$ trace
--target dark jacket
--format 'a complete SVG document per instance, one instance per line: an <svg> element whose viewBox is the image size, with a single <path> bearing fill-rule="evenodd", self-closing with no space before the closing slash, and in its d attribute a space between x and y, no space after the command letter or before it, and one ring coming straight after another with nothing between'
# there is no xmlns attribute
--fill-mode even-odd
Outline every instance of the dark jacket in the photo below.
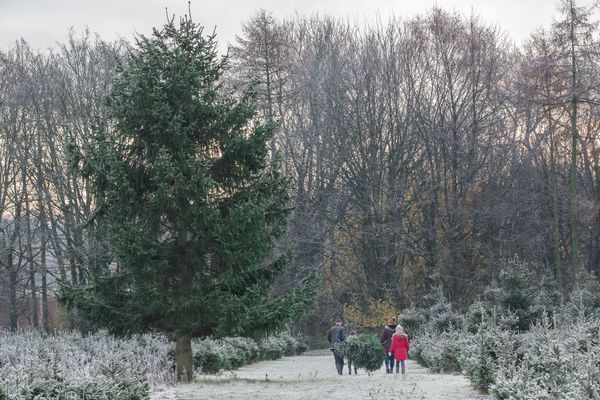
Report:
<svg viewBox="0 0 600 400"><path fill-rule="evenodd" d="M329 331L327 337L328 342L330 343L332 347L338 342L342 342L346 340L346 335L345 328L341 325L334 325Z"/></svg>
<svg viewBox="0 0 600 400"><path fill-rule="evenodd" d="M390 348L392 342L392 338L395 332L395 329L397 325L386 325L381 332L379 337L380 341L384 348L386 352L388 352Z"/></svg>

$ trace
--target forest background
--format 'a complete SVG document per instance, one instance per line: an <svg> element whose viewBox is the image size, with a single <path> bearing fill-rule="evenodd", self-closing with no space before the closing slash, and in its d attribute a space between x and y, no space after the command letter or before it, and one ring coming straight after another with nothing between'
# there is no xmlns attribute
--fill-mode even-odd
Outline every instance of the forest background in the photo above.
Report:
<svg viewBox="0 0 600 400"><path fill-rule="evenodd" d="M272 156L280 155L284 171L292 178L292 214L280 247L294 249L293 263L274 289L274 295L286 292L316 269L322 275L322 286L313 308L293 327L319 343L335 317L342 315L354 329L367 330L380 326L390 316L421 305L442 286L445 298L463 310L480 297L487 285L516 257L537 279L567 300L580 271L598 274L600 267L600 180L599 95L600 83L598 27L589 10L563 0L552 25L537 32L518 48L500 28L485 24L475 16L467 17L437 8L420 17L356 24L332 17L305 17L277 20L263 10L243 25L235 45L229 49L231 68L226 82L233 89L256 79L261 118L279 123L280 129L270 144ZM104 103L120 63L126 66L130 42L106 42L88 32L73 33L52 51L37 51L21 40L0 56L0 326L14 330L32 327L49 331L86 326L75 313L66 312L55 300L56 281L63 279L82 286L94 274L118 267L113 261L103 226L89 220L96 205L86 180L71 170L71 145L87 146L97 121L104 117Z"/></svg>

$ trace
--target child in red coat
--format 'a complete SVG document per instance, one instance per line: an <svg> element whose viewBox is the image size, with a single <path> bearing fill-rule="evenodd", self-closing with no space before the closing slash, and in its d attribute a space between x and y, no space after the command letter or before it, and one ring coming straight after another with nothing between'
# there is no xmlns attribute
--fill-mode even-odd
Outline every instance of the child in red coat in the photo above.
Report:
<svg viewBox="0 0 600 400"><path fill-rule="evenodd" d="M404 332L402 327L398 325L393 336L391 345L389 351L389 356L393 356L396 362L396 373L399 374L399 366L401 366L401 370L402 374L405 374L405 361L407 358L408 352L410 345L408 337Z"/></svg>

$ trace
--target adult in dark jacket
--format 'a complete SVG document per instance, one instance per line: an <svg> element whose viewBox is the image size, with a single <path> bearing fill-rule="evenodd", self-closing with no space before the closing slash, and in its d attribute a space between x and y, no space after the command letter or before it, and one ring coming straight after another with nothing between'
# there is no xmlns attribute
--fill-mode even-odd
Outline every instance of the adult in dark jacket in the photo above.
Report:
<svg viewBox="0 0 600 400"><path fill-rule="evenodd" d="M346 340L346 334L345 329L342 325L342 320L338 318L335 322L335 325L329 330L328 334L327 339L330 344L330 349L333 351L335 344ZM344 362L343 358L339 356L334 352L334 357L337 371L339 375L343 375L343 370Z"/></svg>
<svg viewBox="0 0 600 400"><path fill-rule="evenodd" d="M387 373L392 373L394 365L394 360L393 356L388 356L390 347L392 343L392 338L395 332L397 324L395 318L390 318L386 326L382 330L379 337L381 343L385 350L387 356L385 360L386 370Z"/></svg>

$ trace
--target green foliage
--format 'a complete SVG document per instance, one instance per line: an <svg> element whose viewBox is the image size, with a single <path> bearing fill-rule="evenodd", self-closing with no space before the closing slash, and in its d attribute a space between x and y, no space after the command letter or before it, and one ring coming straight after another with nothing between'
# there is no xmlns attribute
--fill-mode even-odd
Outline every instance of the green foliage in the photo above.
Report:
<svg viewBox="0 0 600 400"><path fill-rule="evenodd" d="M406 332L410 332L416 334L424 330L427 322L427 317L422 309L409 309L403 311L398 318L398 324L402 326Z"/></svg>
<svg viewBox="0 0 600 400"><path fill-rule="evenodd" d="M462 371L469 380L474 388L484 392L488 391L490 386L495 383L495 377L499 365L512 362L516 354L516 347L517 343L512 332L499 329L497 326L485 325L480 327L476 334L465 334L468 340L459 358Z"/></svg>
<svg viewBox="0 0 600 400"><path fill-rule="evenodd" d="M570 294L569 300L560 312L559 317L566 322L571 321L591 319L600 319L600 283L594 275L586 271L580 271L576 276L574 288Z"/></svg>
<svg viewBox="0 0 600 400"><path fill-rule="evenodd" d="M480 331L478 338L478 349L477 347L475 362L470 364L464 365L464 373L469 379L473 387L478 390L487 391L490 385L495 382L494 376L496 365L493 359L494 350L491 341Z"/></svg>
<svg viewBox="0 0 600 400"><path fill-rule="evenodd" d="M487 320L493 320L493 323L503 328L518 331L526 331L533 324L542 317L543 313L555 311L560 301L555 282L551 279L537 279L531 267L527 264L515 259L511 259L488 288L484 291L481 302L473 304L467 317L469 330L476 331L478 325Z"/></svg>
<svg viewBox="0 0 600 400"><path fill-rule="evenodd" d="M419 363L429 368L434 372L441 373L455 373L461 371L460 357L468 340L466 336L460 331L452 329L447 331L438 332L434 331L428 332L411 341L411 356Z"/></svg>
<svg viewBox="0 0 600 400"><path fill-rule="evenodd" d="M230 369L231 365L229 363L227 358L216 352L209 351L207 352L199 352L201 351L195 353L193 358L194 368L201 368L203 373L213 374L218 372L223 369L226 370Z"/></svg>
<svg viewBox="0 0 600 400"><path fill-rule="evenodd" d="M399 317L398 322L403 327L405 331L417 336L424 332L434 332L450 331L462 327L464 319L463 315L453 309L452 304L446 299L442 286L433 287L424 300L424 308L404 310Z"/></svg>
<svg viewBox="0 0 600 400"><path fill-rule="evenodd" d="M0 331L0 400L41 400L45 399L86 400L106 400L110 399L137 400L145 400L149 398L151 385L173 383L172 376L169 372L166 350L169 344L165 337L152 336L136 337L125 340L115 339L104 332L83 336L79 332L60 333L53 335L42 335L36 332L14 333Z"/></svg>
<svg viewBox="0 0 600 400"><path fill-rule="evenodd" d="M495 399L600 399L600 366L597 361L600 356L599 329L598 322L581 322L568 326L567 330L553 329L547 320L535 326L523 336L518 352L522 355L509 362L499 363L495 384L491 386L490 392Z"/></svg>
<svg viewBox="0 0 600 400"><path fill-rule="evenodd" d="M79 288L62 283L59 298L69 306L77 308L82 316L119 334L159 329L172 335L259 336L279 329L309 306L318 286L318 276L310 275L294 290L277 298L271 296L270 286L286 268L290 254L274 255L274 240L282 234L289 212L289 179L280 173L279 162L268 157L268 144L277 127L256 119L255 94L249 89L241 93L227 92L222 86L222 78L227 69L227 60L218 56L214 36L204 36L202 28L184 17L177 26L172 20L150 37L140 37L126 67L121 69L107 101L109 119L100 122L90 145L76 150L73 159L78 172L88 178L97 201L97 209L92 218L107 229L112 253L120 266L116 271L90 278L87 286Z"/></svg>
<svg viewBox="0 0 600 400"><path fill-rule="evenodd" d="M256 341L250 338L232 337L217 339L208 338L194 341L193 346L194 350L193 359L194 368L202 371L202 373L213 374L223 370L227 370L236 369L246 364L257 361L264 360L273 360L281 358L283 355L290 356L299 354L299 341L288 333L284 332L276 336L271 336L260 341ZM169 357L174 358L174 351Z"/></svg>
<svg viewBox="0 0 600 400"><path fill-rule="evenodd" d="M368 334L358 335L357 339L348 340L344 342L340 342L335 345L334 350L340 356L352 362L352 365L356 366L356 368L362 368L370 372L380 369L386 357L385 351L381 345L377 336Z"/></svg>

